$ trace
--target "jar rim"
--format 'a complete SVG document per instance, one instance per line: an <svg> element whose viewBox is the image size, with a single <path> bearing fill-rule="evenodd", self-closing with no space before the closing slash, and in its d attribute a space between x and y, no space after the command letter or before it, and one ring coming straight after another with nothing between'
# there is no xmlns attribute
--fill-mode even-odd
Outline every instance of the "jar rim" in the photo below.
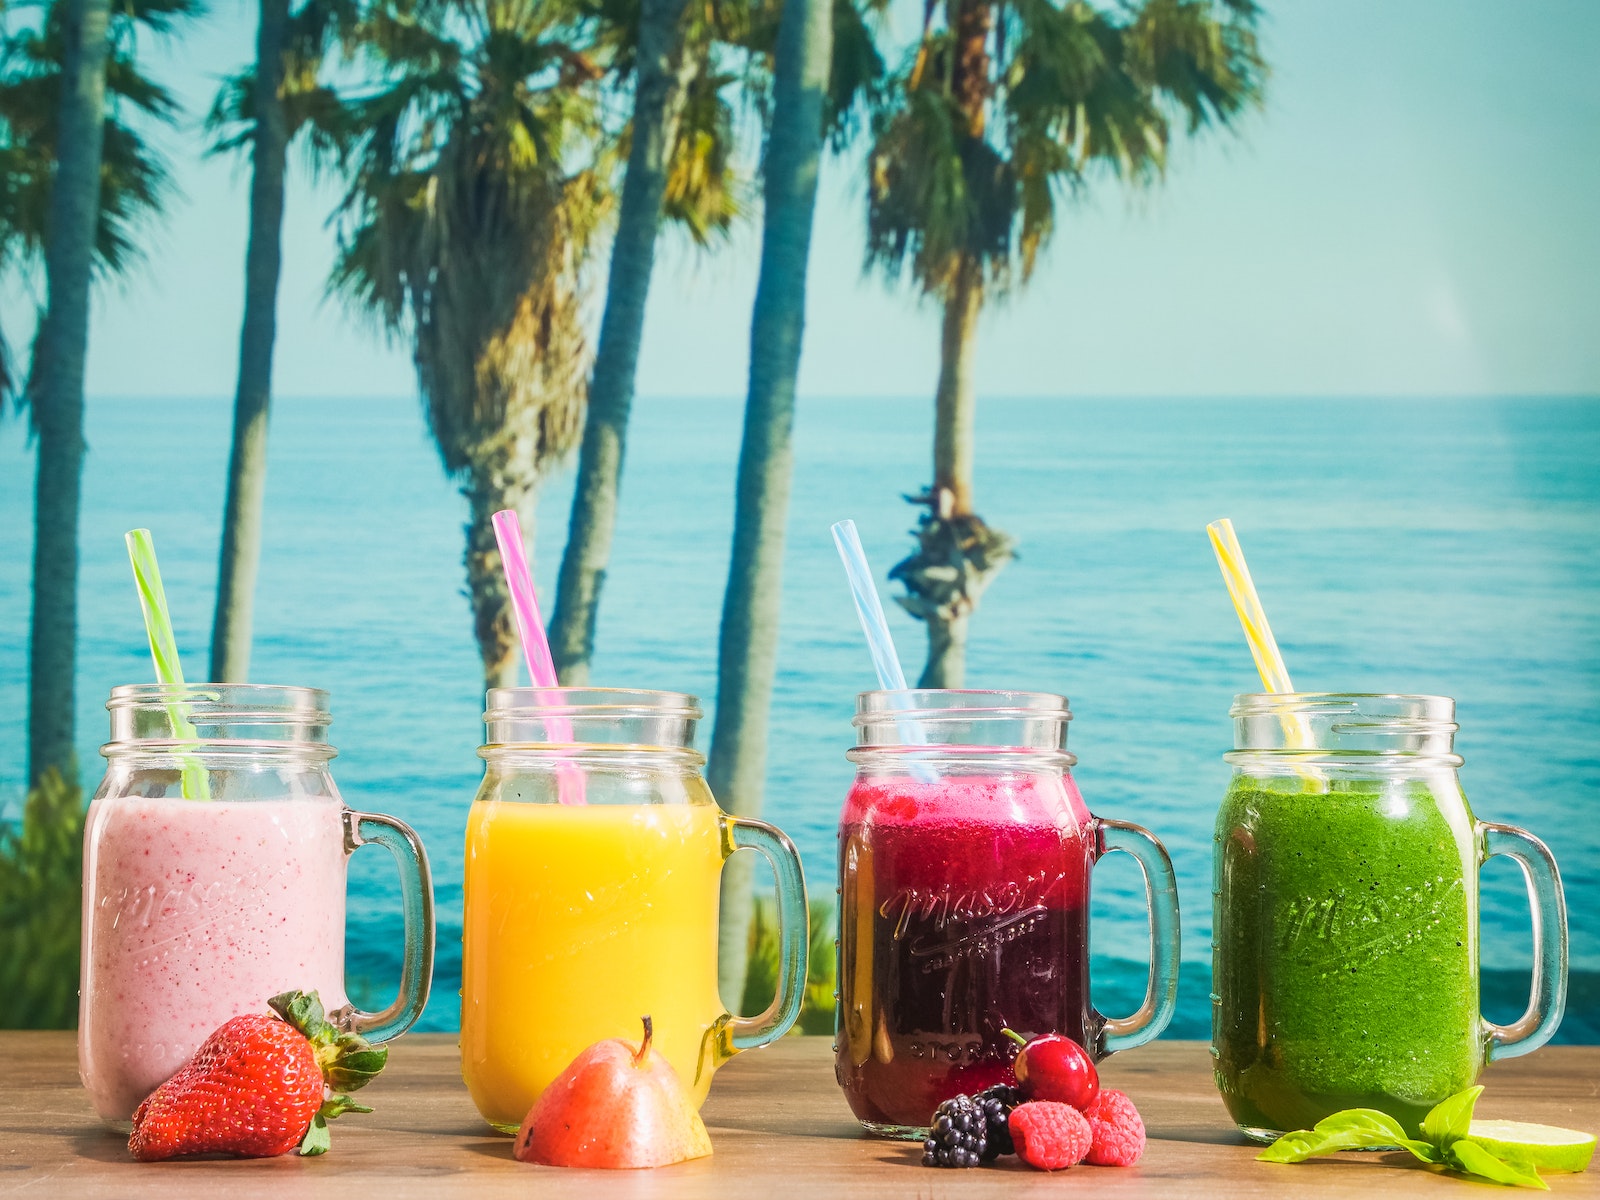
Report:
<svg viewBox="0 0 1600 1200"><path fill-rule="evenodd" d="M1033 769L1071 770L1079 761L1075 754L1061 747L1031 746L994 746L954 743L946 744L895 745L891 744L856 746L846 751L845 757L861 770L877 767L900 766L909 774L920 764L939 770L955 767L1001 768L1023 766Z"/></svg>
<svg viewBox="0 0 1600 1200"><path fill-rule="evenodd" d="M323 689L294 685L199 682L179 684L145 683L113 686L105 706L110 712L132 708L181 706L206 712L227 711L234 719L247 718L257 723L331 724L329 693Z"/></svg>
<svg viewBox="0 0 1600 1200"><path fill-rule="evenodd" d="M483 761L497 766L530 767L557 772L564 766L575 766L589 770L653 769L672 764L698 774L705 763L705 757L691 746L672 746L641 743L582 743L560 744L537 742L490 742L480 746L476 753Z"/></svg>
<svg viewBox="0 0 1600 1200"><path fill-rule="evenodd" d="M1065 695L1047 692L995 689L876 689L857 693L857 710L851 722L857 728L869 723L904 720L997 720L1034 719L1071 720L1070 702Z"/></svg>
<svg viewBox="0 0 1600 1200"><path fill-rule="evenodd" d="M1278 693L1252 692L1235 695L1230 716L1254 715L1284 711L1311 713L1321 711L1335 716L1339 711L1353 711L1357 701L1388 701L1413 704L1422 709L1443 709L1453 714L1455 702L1453 698L1436 694L1380 692L1290 692Z"/></svg>
<svg viewBox="0 0 1600 1200"><path fill-rule="evenodd" d="M583 716L592 717L660 717L698 720L703 714L697 697L687 693L647 689L584 687L537 688L529 687L490 688L486 693L484 722L514 720L523 714L535 714L539 717Z"/></svg>
<svg viewBox="0 0 1600 1200"><path fill-rule="evenodd" d="M1455 719L1455 701L1450 697L1424 694L1307 692L1303 693L1247 693L1236 696L1230 712L1234 728L1234 751L1224 759L1236 765L1259 762L1263 757L1302 764L1321 763L1332 764L1388 760L1460 765L1452 744L1459 727Z"/></svg>

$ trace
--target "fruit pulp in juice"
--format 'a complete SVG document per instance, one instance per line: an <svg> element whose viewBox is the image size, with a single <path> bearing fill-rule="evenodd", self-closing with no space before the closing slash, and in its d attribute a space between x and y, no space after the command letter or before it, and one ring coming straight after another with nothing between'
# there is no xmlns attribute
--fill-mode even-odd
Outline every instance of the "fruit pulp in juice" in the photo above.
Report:
<svg viewBox="0 0 1600 1200"><path fill-rule="evenodd" d="M493 1126L515 1131L538 1096L584 1048L607 1038L640 1039L642 1015L652 1016L654 1049L670 1062L698 1104L705 1099L715 1061L710 1033L724 1013L717 992L717 927L722 856L719 811L713 804L571 805L479 800L471 806L466 843L461 1049L464 1080L480 1112Z"/></svg>
<svg viewBox="0 0 1600 1200"><path fill-rule="evenodd" d="M841 924L836 1076L859 1120L888 1132L924 1129L939 1102L1011 1080L1016 1045L1001 1032L1006 1027L1028 1036L1057 1031L1091 1047L1096 1033L1087 996L1087 895L1091 853L1088 815L1070 777L1020 775L987 777L950 776L931 783L899 778L858 780L847 801L840 832Z"/></svg>
<svg viewBox="0 0 1600 1200"><path fill-rule="evenodd" d="M143 1099L176 1071L214 1030L235 1015L268 1011L266 1000L289 989L317 990L329 1011L346 1004L343 979L346 862L342 805L329 798L236 801L130 797L101 797L92 803L86 821L79 1051L81 1076L98 1114L112 1122L127 1121Z"/></svg>
<svg viewBox="0 0 1600 1200"><path fill-rule="evenodd" d="M1225 797L1216 826L1213 1047L1217 1085L1235 1122L1260 1136L1306 1127L1343 1108L1371 1108L1392 1114L1415 1134L1431 1106L1474 1083L1483 1060L1479 1012L1472 818L1458 791L1437 795L1419 783L1333 780L1328 791L1307 791L1300 777L1264 781L1240 776Z"/></svg>

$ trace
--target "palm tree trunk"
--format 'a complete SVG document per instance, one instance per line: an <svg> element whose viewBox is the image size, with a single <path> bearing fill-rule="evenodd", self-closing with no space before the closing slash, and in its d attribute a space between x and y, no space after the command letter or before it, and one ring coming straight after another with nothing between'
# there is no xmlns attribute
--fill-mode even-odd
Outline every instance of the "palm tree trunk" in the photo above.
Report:
<svg viewBox="0 0 1600 1200"><path fill-rule="evenodd" d="M964 669L969 615L963 614L948 618L933 618L928 621L929 655L918 681L917 687L927 689L961 689L964 685Z"/></svg>
<svg viewBox="0 0 1600 1200"><path fill-rule="evenodd" d="M255 119L252 160L253 171L243 319L231 449L211 647L210 680L244 682L248 677L252 632L253 601L259 562L277 297L280 269L287 133L281 91L284 70L283 45L288 16L288 0L261 0L253 97Z"/></svg>
<svg viewBox="0 0 1600 1200"><path fill-rule="evenodd" d="M791 436L803 330L807 269L822 141L823 107L831 60L833 0L786 0L781 18L776 49L773 120L766 155L762 259L753 313L747 406L738 470L733 544L719 637L717 706L708 766L708 780L723 809L737 815L756 816L762 808L770 702L775 674L780 611L781 572L792 467ZM736 1003L743 997L751 907L751 866L747 856L735 856L724 871L720 928L719 970L722 995Z"/></svg>
<svg viewBox="0 0 1600 1200"><path fill-rule="evenodd" d="M482 660L485 689L517 686L520 677L517 634L492 519L494 513L506 508L516 509L525 537L532 541L537 480L510 469L502 455L491 455L487 461L473 463L463 491L469 501L469 521L465 529L467 542L465 562L474 629Z"/></svg>
<svg viewBox="0 0 1600 1200"><path fill-rule="evenodd" d="M983 295L979 268L971 264L961 267L945 303L942 330L940 371L937 388L934 445L934 488L937 512L946 517L972 513L972 479L974 448L975 396L973 382L973 364L977 326ZM946 502L939 493L949 493Z"/></svg>
<svg viewBox="0 0 1600 1200"><path fill-rule="evenodd" d="M643 0L640 18L632 139L614 242L567 541L563 554L550 633L552 656L562 684L581 685L588 680L598 605L614 530L621 470L669 158L684 94L680 25L688 0Z"/></svg>
<svg viewBox="0 0 1600 1200"><path fill-rule="evenodd" d="M941 343L941 361L936 400L932 513L943 520L971 515L975 412L973 366L978 318L982 303L982 284L978 266L967 263L961 267L945 304ZM958 688L963 686L968 615L941 608L926 615L930 651L917 686L925 688Z"/></svg>
<svg viewBox="0 0 1600 1200"><path fill-rule="evenodd" d="M55 175L52 183L45 255L48 298L37 341L30 391L31 419L38 441L30 646L29 785L37 784L47 768L56 767L68 781L75 779L74 724L79 511L84 451L83 420L91 277L99 204L104 125L105 66L109 47L109 0L66 0L62 7L64 50Z"/></svg>

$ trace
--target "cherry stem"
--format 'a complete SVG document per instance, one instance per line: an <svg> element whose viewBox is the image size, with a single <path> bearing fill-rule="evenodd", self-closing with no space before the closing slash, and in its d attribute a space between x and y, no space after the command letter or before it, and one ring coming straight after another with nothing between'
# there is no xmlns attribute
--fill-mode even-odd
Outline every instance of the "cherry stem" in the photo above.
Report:
<svg viewBox="0 0 1600 1200"><path fill-rule="evenodd" d="M653 1036L653 1024L651 1016L645 1014L642 1018L643 1030L643 1039L638 1051L631 1057L635 1067L642 1067L645 1059L648 1055Z"/></svg>
<svg viewBox="0 0 1600 1200"><path fill-rule="evenodd" d="M1007 1027L1003 1027L1001 1032L1020 1046L1027 1046L1027 1038L1017 1032Z"/></svg>

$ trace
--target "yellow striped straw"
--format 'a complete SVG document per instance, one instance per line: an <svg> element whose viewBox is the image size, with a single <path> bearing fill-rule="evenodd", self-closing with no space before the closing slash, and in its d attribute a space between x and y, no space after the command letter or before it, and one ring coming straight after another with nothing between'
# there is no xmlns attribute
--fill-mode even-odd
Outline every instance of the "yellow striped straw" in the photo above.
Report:
<svg viewBox="0 0 1600 1200"><path fill-rule="evenodd" d="M1289 693L1295 690L1255 589L1246 561L1230 520L1224 518L1208 524L1206 528L1220 568L1266 692L1271 693Z"/></svg>
<svg viewBox="0 0 1600 1200"><path fill-rule="evenodd" d="M1276 694L1291 693L1295 690L1257 594L1241 548L1230 520L1223 518L1207 525L1207 532L1266 692ZM1287 745L1295 749L1311 749L1315 747L1315 736L1305 718L1298 714L1286 714L1281 718ZM1317 780L1318 776L1304 768L1296 769L1306 779Z"/></svg>

